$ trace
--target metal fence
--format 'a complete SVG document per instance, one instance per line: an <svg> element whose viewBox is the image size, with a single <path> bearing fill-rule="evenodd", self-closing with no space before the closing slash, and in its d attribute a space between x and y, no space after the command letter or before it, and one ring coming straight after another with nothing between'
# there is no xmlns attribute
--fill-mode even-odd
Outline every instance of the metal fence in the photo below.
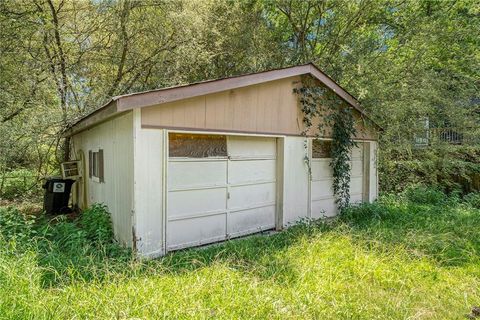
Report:
<svg viewBox="0 0 480 320"><path fill-rule="evenodd" d="M447 128L432 128L423 130L414 135L414 144L417 146L427 146L437 142L445 142L454 145L469 145L480 144L480 133L478 129L470 128L458 128L451 127Z"/></svg>

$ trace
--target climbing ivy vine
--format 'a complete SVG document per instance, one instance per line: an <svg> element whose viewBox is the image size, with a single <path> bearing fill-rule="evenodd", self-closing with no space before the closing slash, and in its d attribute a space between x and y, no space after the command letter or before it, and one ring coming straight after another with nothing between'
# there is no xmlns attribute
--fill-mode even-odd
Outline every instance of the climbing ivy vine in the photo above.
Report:
<svg viewBox="0 0 480 320"><path fill-rule="evenodd" d="M333 170L333 188L337 205L340 210L348 206L350 199L349 186L350 188L350 171L351 150L357 144L353 140L356 134L355 123L352 109L331 90L323 86L310 77L306 76L302 78L302 85L294 89L299 98L301 109L304 115L303 122L305 127L302 133L305 137L313 125L315 116L322 119L318 124L317 138L321 136L332 136L332 143L331 154L332 158L330 165ZM309 158L307 152L306 159L309 170L309 174L311 174Z"/></svg>

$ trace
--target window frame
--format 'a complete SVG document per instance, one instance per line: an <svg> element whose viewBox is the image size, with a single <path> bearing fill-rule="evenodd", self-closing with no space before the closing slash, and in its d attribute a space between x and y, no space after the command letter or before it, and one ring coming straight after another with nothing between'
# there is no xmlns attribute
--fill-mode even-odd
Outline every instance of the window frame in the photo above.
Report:
<svg viewBox="0 0 480 320"><path fill-rule="evenodd" d="M93 181L99 183L103 183L105 182L104 177L104 154L103 149L97 148L99 149L89 150L89 178Z"/></svg>

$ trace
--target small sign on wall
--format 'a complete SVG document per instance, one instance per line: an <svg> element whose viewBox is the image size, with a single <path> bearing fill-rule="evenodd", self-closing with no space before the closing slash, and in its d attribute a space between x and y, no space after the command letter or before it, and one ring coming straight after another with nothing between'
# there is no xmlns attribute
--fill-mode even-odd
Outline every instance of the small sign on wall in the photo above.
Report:
<svg viewBox="0 0 480 320"><path fill-rule="evenodd" d="M55 182L53 185L53 193L64 193L65 191L65 183L63 182Z"/></svg>

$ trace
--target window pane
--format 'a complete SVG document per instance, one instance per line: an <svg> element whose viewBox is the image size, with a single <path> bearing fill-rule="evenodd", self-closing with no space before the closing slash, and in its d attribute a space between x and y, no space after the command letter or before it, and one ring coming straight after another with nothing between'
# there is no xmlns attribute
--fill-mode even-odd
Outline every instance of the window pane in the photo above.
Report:
<svg viewBox="0 0 480 320"><path fill-rule="evenodd" d="M178 134L172 132L169 136L169 157L186 157L195 158L218 157L227 157L227 149L226 136L220 135Z"/></svg>
<svg viewBox="0 0 480 320"><path fill-rule="evenodd" d="M89 177L91 178L93 175L93 151L90 150L89 153L89 158L88 162L89 166Z"/></svg>
<svg viewBox="0 0 480 320"><path fill-rule="evenodd" d="M331 141L322 140L314 139L312 143L312 158L331 158L331 145L332 145Z"/></svg>
<svg viewBox="0 0 480 320"><path fill-rule="evenodd" d="M98 154L98 177L100 180L100 182L104 182L104 158L103 149L99 149Z"/></svg>
<svg viewBox="0 0 480 320"><path fill-rule="evenodd" d="M93 152L93 175L94 177L98 177L98 152Z"/></svg>

